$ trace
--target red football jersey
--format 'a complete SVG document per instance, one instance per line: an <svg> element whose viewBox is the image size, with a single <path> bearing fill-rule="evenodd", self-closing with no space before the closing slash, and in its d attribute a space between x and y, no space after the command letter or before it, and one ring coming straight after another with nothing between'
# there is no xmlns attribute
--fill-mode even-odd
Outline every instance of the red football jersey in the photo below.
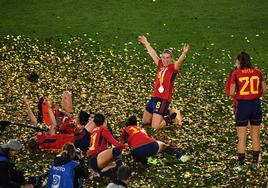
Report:
<svg viewBox="0 0 268 188"><path fill-rule="evenodd" d="M156 140L148 136L146 130L138 126L132 125L134 126L129 126L125 128L124 129L120 137L120 142L124 143L127 142L131 150L135 149L136 148L152 142L155 142Z"/></svg>
<svg viewBox="0 0 268 188"><path fill-rule="evenodd" d="M74 118L70 118L66 116L62 119L62 122L60 126L59 131L64 134L66 134L79 133L81 129L80 130L80 125L79 125L76 123Z"/></svg>
<svg viewBox="0 0 268 188"><path fill-rule="evenodd" d="M166 67L164 67L162 60L159 60L158 64L158 68L159 68L155 79L154 86L154 90L151 96L153 97L157 97L162 99L167 100L170 102L172 99L172 93L174 86L175 80L177 76L178 72L178 70L175 70L175 68L174 64L170 64ZM164 89L164 90L161 94L159 91L159 87L161 86L161 82Z"/></svg>
<svg viewBox="0 0 268 188"><path fill-rule="evenodd" d="M235 70L232 75L231 80L231 84L235 84L236 88L236 92L235 97L237 100L250 100L259 98L261 95L261 83L264 79L262 72L258 69L254 68L246 68L248 69L243 69Z"/></svg>
<svg viewBox="0 0 268 188"><path fill-rule="evenodd" d="M124 145L118 142L112 135L106 126L105 125L94 128L90 133L91 133L90 146L88 152L88 156L95 156L99 153L107 149L108 142L115 146L116 147L120 147L118 148L123 149L124 147Z"/></svg>
<svg viewBox="0 0 268 188"><path fill-rule="evenodd" d="M233 71L229 74L228 75L226 80L225 91L226 95L229 96L230 96L230 92L231 78ZM233 99L233 102L232 103L235 108L237 105L237 101L234 97Z"/></svg>
<svg viewBox="0 0 268 188"><path fill-rule="evenodd" d="M64 144L69 143L74 143L74 134L62 134L48 135L40 133L42 134L36 134L36 141L39 145L39 148L42 149L62 149L64 145Z"/></svg>

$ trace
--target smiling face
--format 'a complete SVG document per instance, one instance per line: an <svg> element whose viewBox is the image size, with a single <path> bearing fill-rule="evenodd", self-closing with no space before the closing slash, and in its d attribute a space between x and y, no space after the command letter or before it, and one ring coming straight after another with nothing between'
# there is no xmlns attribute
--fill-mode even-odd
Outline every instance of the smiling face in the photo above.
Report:
<svg viewBox="0 0 268 188"><path fill-rule="evenodd" d="M169 65L172 61L172 57L170 53L163 53L162 56L162 61L164 66L168 66L168 63Z"/></svg>

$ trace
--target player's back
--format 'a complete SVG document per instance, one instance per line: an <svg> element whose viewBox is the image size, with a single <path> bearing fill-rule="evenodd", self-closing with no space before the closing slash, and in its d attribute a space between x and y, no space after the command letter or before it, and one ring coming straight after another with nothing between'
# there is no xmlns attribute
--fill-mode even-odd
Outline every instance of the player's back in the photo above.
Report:
<svg viewBox="0 0 268 188"><path fill-rule="evenodd" d="M239 100L252 100L257 99L260 97L261 93L261 81L263 81L263 77L262 73L259 69L255 68L245 68L247 69L243 69L235 70L232 75L232 79L233 79L236 85L236 94L235 98Z"/></svg>

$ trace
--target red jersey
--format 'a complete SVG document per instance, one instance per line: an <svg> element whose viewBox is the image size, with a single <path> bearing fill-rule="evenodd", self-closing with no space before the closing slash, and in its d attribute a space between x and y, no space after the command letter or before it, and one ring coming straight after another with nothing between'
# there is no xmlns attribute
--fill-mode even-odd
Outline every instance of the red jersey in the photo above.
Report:
<svg viewBox="0 0 268 188"><path fill-rule="evenodd" d="M91 133L90 146L88 152L88 156L95 156L101 152L107 149L108 142L115 146L116 147L120 147L118 148L123 149L124 147L124 145L118 142L112 135L106 126L102 125L95 128L89 133Z"/></svg>
<svg viewBox="0 0 268 188"><path fill-rule="evenodd" d="M172 93L174 86L175 80L178 73L178 70L175 70L175 68L174 64L169 64L166 68L163 64L162 60L159 60L158 64L158 68L159 68L155 79L154 86L154 90L151 96L153 97L157 97L162 99L167 100L170 102L172 99ZM159 87L162 85L164 89L162 93L159 92Z"/></svg>
<svg viewBox="0 0 268 188"><path fill-rule="evenodd" d="M42 149L62 149L64 145L64 144L69 143L74 143L74 134L62 134L48 135L40 133L42 134L36 134L36 141L39 145L39 148Z"/></svg>
<svg viewBox="0 0 268 188"><path fill-rule="evenodd" d="M127 142L131 150L132 150L139 147L149 143L155 142L156 140L148 136L146 130L138 126L132 125L134 126L128 126L125 128L124 129L120 137L120 142L124 143Z"/></svg>
<svg viewBox="0 0 268 188"><path fill-rule="evenodd" d="M226 80L225 91L226 95L229 96L230 96L230 92L231 78L233 71L229 74L228 75ZM234 97L233 99L233 103L232 101L234 107L238 106L237 105L237 101Z"/></svg>
<svg viewBox="0 0 268 188"><path fill-rule="evenodd" d="M80 128L78 127L81 126L76 123L74 118L70 118L66 116L62 119L62 122L59 129L60 132L65 134L69 134L76 133L80 132Z"/></svg>
<svg viewBox="0 0 268 188"><path fill-rule="evenodd" d="M265 80L264 79L262 72L258 69L254 68L246 68L248 69L243 69L235 70L232 75L231 80L231 84L235 84L236 88L236 92L235 97L237 100L251 100L259 98L261 95L261 82Z"/></svg>

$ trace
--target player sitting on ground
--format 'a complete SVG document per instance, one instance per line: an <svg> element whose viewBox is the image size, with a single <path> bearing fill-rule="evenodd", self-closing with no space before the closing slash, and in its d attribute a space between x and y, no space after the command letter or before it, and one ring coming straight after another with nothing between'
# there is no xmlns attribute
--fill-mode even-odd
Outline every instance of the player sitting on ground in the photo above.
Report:
<svg viewBox="0 0 268 188"><path fill-rule="evenodd" d="M96 114L93 121L95 125L94 129L90 132L91 134L90 146L88 152L88 156L90 168L91 168L96 172L98 172L100 176L115 176L116 174L117 169L122 165L122 161L121 150L125 148L124 144L119 143L112 135L109 130L107 126L107 122L105 116L102 114ZM116 147L113 148L107 148L108 143L110 143L114 146ZM111 165L112 162L115 162L115 166Z"/></svg>

